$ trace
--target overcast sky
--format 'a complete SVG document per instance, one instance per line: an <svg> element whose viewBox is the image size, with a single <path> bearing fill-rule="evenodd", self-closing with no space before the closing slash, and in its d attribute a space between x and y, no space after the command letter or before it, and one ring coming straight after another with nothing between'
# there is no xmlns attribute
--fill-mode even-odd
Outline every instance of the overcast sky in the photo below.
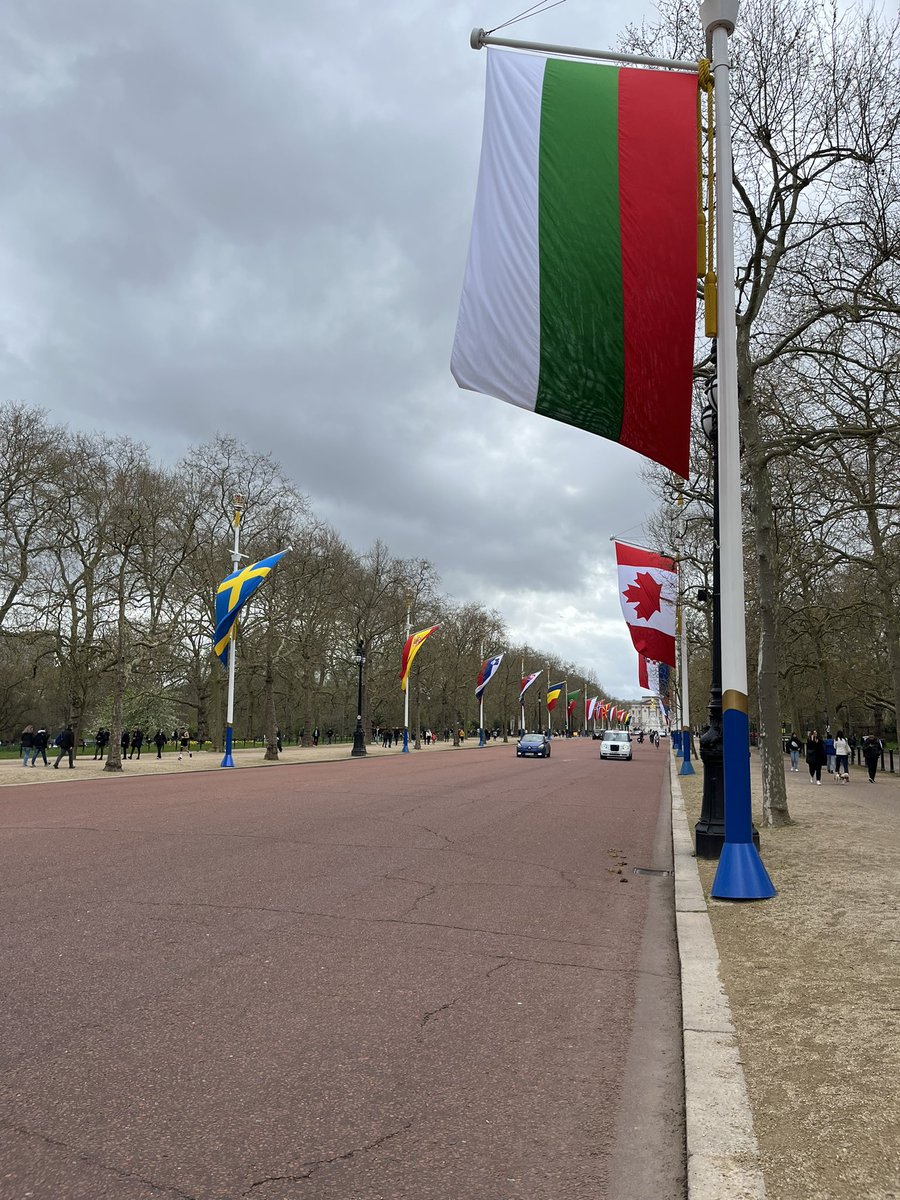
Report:
<svg viewBox="0 0 900 1200"><path fill-rule="evenodd" d="M637 696L636 658L619 609L611 534L638 541L653 500L641 477L644 461L631 451L494 400L458 390L448 371L480 151L485 55L468 48L472 26L494 27L527 7L521 0L34 0L7 0L0 29L0 133L4 166L0 194L0 359L3 398L39 405L73 428L127 433L168 462L218 431L236 433L257 450L273 451L322 517L361 552L381 537L397 555L432 560L450 597L498 609L515 637L585 665L614 695ZM624 24L655 12L642 0L571 0L504 31L509 37L613 48Z"/></svg>

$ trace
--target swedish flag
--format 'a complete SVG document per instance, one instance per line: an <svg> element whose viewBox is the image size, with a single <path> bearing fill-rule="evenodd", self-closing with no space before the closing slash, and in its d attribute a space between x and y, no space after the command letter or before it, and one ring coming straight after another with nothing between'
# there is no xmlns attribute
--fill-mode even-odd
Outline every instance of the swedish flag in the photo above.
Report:
<svg viewBox="0 0 900 1200"><path fill-rule="evenodd" d="M223 665L227 665L229 645L239 611L264 581L271 570L287 551L282 551L247 566L226 577L217 589L216 602L216 624L214 648Z"/></svg>

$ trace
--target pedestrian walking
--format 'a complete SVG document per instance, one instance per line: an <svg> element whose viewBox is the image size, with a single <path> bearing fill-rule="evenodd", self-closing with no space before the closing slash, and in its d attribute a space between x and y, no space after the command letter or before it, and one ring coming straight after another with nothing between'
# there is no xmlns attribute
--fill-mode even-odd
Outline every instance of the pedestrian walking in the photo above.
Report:
<svg viewBox="0 0 900 1200"><path fill-rule="evenodd" d="M792 773L799 771L799 753L802 748L802 743L796 734L792 732L788 744L788 749L790 754L791 768Z"/></svg>
<svg viewBox="0 0 900 1200"><path fill-rule="evenodd" d="M61 759L67 754L70 769L74 769L74 753L75 739L73 730L71 725L67 725L64 729L59 732L56 737L54 743L58 749L58 754L56 760L53 765L54 769L58 769Z"/></svg>
<svg viewBox="0 0 900 1200"><path fill-rule="evenodd" d="M868 779L870 783L874 783L882 752L882 743L873 733L864 738L862 746L862 754L868 770Z"/></svg>
<svg viewBox="0 0 900 1200"><path fill-rule="evenodd" d="M30 757L33 750L34 738L34 728L32 724L28 724L23 730L20 736L20 753L22 757L22 763L23 767L28 767Z"/></svg>
<svg viewBox="0 0 900 1200"><path fill-rule="evenodd" d="M43 761L44 767L49 766L46 750L48 743L48 735L46 729L42 727L33 734L33 750L31 760L31 766L35 767L37 758L40 755Z"/></svg>
<svg viewBox="0 0 900 1200"><path fill-rule="evenodd" d="M140 760L142 746L144 739L144 734L142 728L136 728L131 735L131 749L129 754L129 758L134 757L135 750L137 753L137 759Z"/></svg>
<svg viewBox="0 0 900 1200"><path fill-rule="evenodd" d="M179 751L178 760L181 761L186 752L189 758L192 758L192 753L190 749L190 737L189 732L186 728L181 731L179 742Z"/></svg>
<svg viewBox="0 0 900 1200"><path fill-rule="evenodd" d="M849 782L849 774L848 765L850 749L849 743L844 735L843 730L839 730L834 740L835 756L835 779L837 783Z"/></svg>
<svg viewBox="0 0 900 1200"><path fill-rule="evenodd" d="M157 759L161 759L162 748L167 744L168 739L162 731L158 729L153 739L153 742L157 750Z"/></svg>
<svg viewBox="0 0 900 1200"><path fill-rule="evenodd" d="M826 757L827 769L829 774L833 774L835 769L835 760L836 756L835 747L835 741L829 731L826 736L824 743Z"/></svg>
<svg viewBox="0 0 900 1200"><path fill-rule="evenodd" d="M817 730L811 730L808 735L806 743L805 758L808 767L811 784L821 785L821 770L826 761L825 748Z"/></svg>
<svg viewBox="0 0 900 1200"><path fill-rule="evenodd" d="M110 735L109 729L105 727L101 727L97 732L95 736L95 753L94 758L104 759Z"/></svg>
<svg viewBox="0 0 900 1200"><path fill-rule="evenodd" d="M121 746L122 758L123 760L127 758L130 744L130 735L127 730L123 730L121 736L120 742Z"/></svg>

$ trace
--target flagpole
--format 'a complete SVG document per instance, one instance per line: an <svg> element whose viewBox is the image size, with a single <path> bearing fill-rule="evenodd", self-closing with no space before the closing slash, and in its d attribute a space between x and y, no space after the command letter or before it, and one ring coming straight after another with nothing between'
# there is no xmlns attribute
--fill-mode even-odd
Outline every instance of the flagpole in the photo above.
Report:
<svg viewBox="0 0 900 1200"><path fill-rule="evenodd" d="M409 754L409 678L407 678L407 684L403 691L403 747L402 754ZM409 641L410 619L412 619L413 598L407 592L407 642Z"/></svg>
<svg viewBox="0 0 900 1200"><path fill-rule="evenodd" d="M741 900L769 898L777 894L752 840L752 829L744 587L742 545L739 412L737 383L734 239L729 40L737 20L739 0L701 0L700 13L713 66L716 111L715 132L715 199L718 210L716 249L718 341L717 366L722 665L723 745L725 792L725 838L711 892L715 898Z"/></svg>
<svg viewBox="0 0 900 1200"><path fill-rule="evenodd" d="M520 697L520 726L521 734L525 734L525 713L524 692ZM524 667L524 655L521 661L521 677L523 681L525 676Z"/></svg>
<svg viewBox="0 0 900 1200"><path fill-rule="evenodd" d="M688 654L686 622L684 618L684 603L680 599L679 606L680 640L680 662L681 684L680 694L681 704L681 717L682 763L679 771L679 775L691 775L696 773L691 761L691 743L689 707Z"/></svg>
<svg viewBox="0 0 900 1200"><path fill-rule="evenodd" d="M237 619L234 620L229 643L228 687L227 700L225 742L225 752L220 767L225 768L235 768L232 751L233 740L236 646L237 642ZM244 506L242 493L234 493L233 498L234 514L232 523L234 531L234 538L232 554L233 571L238 572L240 563L239 543L240 539L240 524Z"/></svg>
<svg viewBox="0 0 900 1200"><path fill-rule="evenodd" d="M485 744L484 721L484 692L482 691L479 701L479 748L483 748ZM480 645L480 659L483 666L484 663L484 645L482 641Z"/></svg>
<svg viewBox="0 0 900 1200"><path fill-rule="evenodd" d="M516 49L523 49L564 56L589 58L598 60L631 64L656 66L689 72L697 72L697 63L689 60L676 60L618 52L496 37L481 28L473 28L470 34L470 45L472 49L478 50L490 45Z"/></svg>

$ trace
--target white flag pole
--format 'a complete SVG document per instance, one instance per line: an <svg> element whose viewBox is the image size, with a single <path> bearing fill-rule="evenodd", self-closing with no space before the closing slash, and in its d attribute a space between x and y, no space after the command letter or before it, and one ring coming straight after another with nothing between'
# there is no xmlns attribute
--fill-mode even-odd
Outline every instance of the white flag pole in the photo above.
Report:
<svg viewBox="0 0 900 1200"><path fill-rule="evenodd" d="M742 540L739 419L737 384L732 145L731 140L730 71L729 39L737 20L739 0L701 0L700 14L713 64L715 107L715 200L718 211L716 247L718 350L717 365L720 559L724 777L725 785L725 838L711 894L718 899L761 899L776 893L752 839L745 612Z"/></svg>
<svg viewBox="0 0 900 1200"><path fill-rule="evenodd" d="M232 753L233 741L235 678L237 620L235 620L228 645L228 683L226 721L225 752L220 767L231 768L235 766ZM233 572L238 572L241 557L239 550L241 517L244 509L242 493L234 493L233 500L234 513L232 523L234 531L234 538L232 554Z"/></svg>
<svg viewBox="0 0 900 1200"><path fill-rule="evenodd" d="M404 724L402 753L409 753L409 677L407 674L406 684L404 691ZM407 598L406 629L406 640L404 646L409 640L411 629L411 606L412 598L408 593Z"/></svg>
<svg viewBox="0 0 900 1200"><path fill-rule="evenodd" d="M479 748L483 748L485 744L484 717L484 693L482 690L479 700ZM482 665L484 662L484 645L482 641L480 645L480 658Z"/></svg>

